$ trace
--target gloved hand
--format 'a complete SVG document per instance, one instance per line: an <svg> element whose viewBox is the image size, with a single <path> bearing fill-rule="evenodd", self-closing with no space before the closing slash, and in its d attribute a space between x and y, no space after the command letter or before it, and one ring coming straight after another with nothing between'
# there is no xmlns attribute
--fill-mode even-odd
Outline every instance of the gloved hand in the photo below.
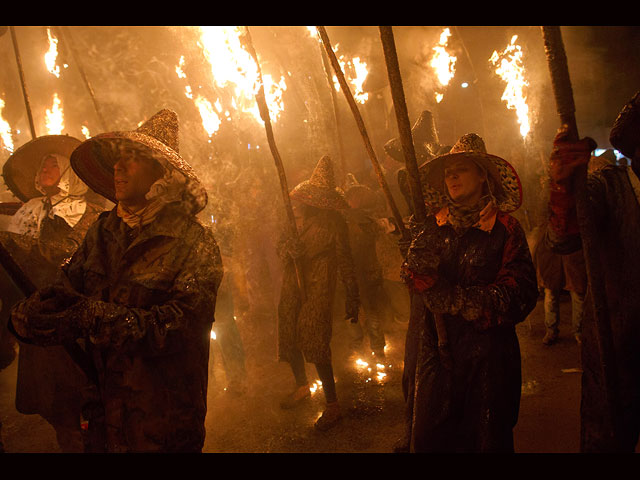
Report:
<svg viewBox="0 0 640 480"><path fill-rule="evenodd" d="M551 183L565 191L571 191L571 186L572 178L578 166L588 164L591 157L591 153L597 146L596 142L588 136L576 142L569 142L568 137L569 133L567 128L564 126L558 130L554 140L553 147L550 157L550 175Z"/></svg>

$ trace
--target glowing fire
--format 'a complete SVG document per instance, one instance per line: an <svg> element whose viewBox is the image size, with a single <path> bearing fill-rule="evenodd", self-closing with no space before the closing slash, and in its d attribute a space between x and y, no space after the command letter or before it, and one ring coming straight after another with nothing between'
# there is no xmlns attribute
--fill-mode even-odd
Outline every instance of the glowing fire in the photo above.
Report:
<svg viewBox="0 0 640 480"><path fill-rule="evenodd" d="M350 60L345 60L344 55L337 56L338 44L333 48L346 80L353 89L353 95L354 99L357 103L364 104L368 99L368 93L364 92L363 85L368 75L368 71L367 64L358 57L355 57ZM336 91L340 91L340 85L336 75L333 75L333 81Z"/></svg>
<svg viewBox="0 0 640 480"><path fill-rule="evenodd" d="M0 99L0 138L5 149L12 153L13 153L14 145L12 137L10 124L2 117L2 111L5 106L5 101L2 99Z"/></svg>
<svg viewBox="0 0 640 480"><path fill-rule="evenodd" d="M90 132L87 126L83 125L81 126L81 130L86 139L87 139L91 138Z"/></svg>
<svg viewBox="0 0 640 480"><path fill-rule="evenodd" d="M199 95L194 101L200 113L202 119L202 123L204 128L209 136L211 136L216 132L217 132L221 123L220 119L213 109L212 104L205 98Z"/></svg>
<svg viewBox="0 0 640 480"><path fill-rule="evenodd" d="M515 43L518 35L514 35L511 40L510 44L500 54L495 50L490 58L490 62L497 67L495 71L507 85L502 95L501 99L507 103L507 108L516 110L517 119L520 126L520 132L523 138L526 137L530 130L529 113L529 108L526 102L526 97L524 90L529 84L524 77L523 54L521 47Z"/></svg>
<svg viewBox="0 0 640 480"><path fill-rule="evenodd" d="M45 63L49 72L54 75L58 78L60 77L60 67L56 63L58 53L57 49L58 39L53 36L49 28L47 28L47 33L49 41L49 50L45 53L44 58Z"/></svg>
<svg viewBox="0 0 640 480"><path fill-rule="evenodd" d="M52 109L46 109L46 126L47 130L50 135L57 135L61 134L64 128L64 119L63 110L61 107L61 102L57 94L58 93L54 93Z"/></svg>
<svg viewBox="0 0 640 480"><path fill-rule="evenodd" d="M311 394L314 394L322 389L322 382L319 380L317 380L310 385L310 390Z"/></svg>
<svg viewBox="0 0 640 480"><path fill-rule="evenodd" d="M457 57L450 55L446 49L451 32L449 28L445 28L440 36L439 43L432 49L434 53L429 64L435 72L438 84L442 87L446 87L455 74L455 66L457 59ZM435 95L437 104L442 101L444 94L438 90Z"/></svg>
<svg viewBox="0 0 640 480"><path fill-rule="evenodd" d="M212 340L216 340L217 337L215 331L212 329L210 333L210 336Z"/></svg>
<svg viewBox="0 0 640 480"><path fill-rule="evenodd" d="M241 40L243 28L235 26L199 26L200 38L199 45L202 49L204 55L210 65L214 84L230 93L232 106L239 111L251 114L258 122L262 122L255 98L260 86L258 72L258 67L250 53L243 48ZM284 108L282 94L287 89L283 76L277 83L269 74L264 74L262 78L266 101L269 109L271 122L276 122Z"/></svg>

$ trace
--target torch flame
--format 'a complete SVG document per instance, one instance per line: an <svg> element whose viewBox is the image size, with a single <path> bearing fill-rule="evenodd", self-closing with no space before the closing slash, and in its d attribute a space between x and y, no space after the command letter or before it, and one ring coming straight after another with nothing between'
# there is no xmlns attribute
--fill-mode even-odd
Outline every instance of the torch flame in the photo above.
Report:
<svg viewBox="0 0 640 480"><path fill-rule="evenodd" d="M221 123L220 119L213 109L212 104L205 98L199 95L194 101L200 113L202 119L202 123L208 135L211 136L216 132L217 132Z"/></svg>
<svg viewBox="0 0 640 480"><path fill-rule="evenodd" d="M368 75L368 71L367 64L358 57L355 57L350 60L345 60L344 54L337 58L338 44L332 48L336 54L336 57L344 74L346 81L350 84L353 89L353 95L354 99L357 103L364 104L368 99L368 93L364 92L363 85ZM340 85L336 75L333 75L333 81L336 91L340 91Z"/></svg>
<svg viewBox="0 0 640 480"><path fill-rule="evenodd" d="M2 99L0 99L0 138L5 149L12 153L13 153L14 146L12 137L10 124L2 117L2 111L5 106L5 101Z"/></svg>
<svg viewBox="0 0 640 480"><path fill-rule="evenodd" d="M56 62L58 54L57 47L58 39L53 36L49 28L47 28L47 33L49 41L49 50L45 53L44 58L45 63L49 72L54 75L58 78L60 77L60 69Z"/></svg>
<svg viewBox="0 0 640 480"><path fill-rule="evenodd" d="M450 28L445 28L440 36L439 43L432 49L434 53L429 64L435 72L438 83L442 87L446 87L455 74L455 66L457 59L457 57L450 55L446 50L448 39L451 35ZM440 103L444 96L442 92L436 92L436 99L437 103Z"/></svg>
<svg viewBox="0 0 640 480"><path fill-rule="evenodd" d="M204 55L210 65L214 84L223 89L227 89L232 95L232 104L242 112L251 114L257 121L262 122L255 97L260 88L258 66L249 52L243 48L241 40L243 33L242 27L232 26L199 26L200 38L199 45L202 49ZM282 97L282 92L287 89L283 76L278 82L274 81L270 75L262 75L263 87L272 123L277 120L284 108Z"/></svg>
<svg viewBox="0 0 640 480"><path fill-rule="evenodd" d="M86 139L87 139L91 138L90 132L87 126L83 125L81 126L81 130Z"/></svg>
<svg viewBox="0 0 640 480"><path fill-rule="evenodd" d="M57 135L61 134L64 128L64 119L63 110L61 107L61 102L57 94L58 93L54 93L52 109L46 109L46 126L47 130L50 135Z"/></svg>
<svg viewBox="0 0 640 480"><path fill-rule="evenodd" d="M516 110L517 119L520 126L520 133L524 139L530 131L529 112L529 108L526 102L526 97L524 90L529 84L524 77L523 54L521 47L515 43L518 35L514 35L511 40L510 44L500 54L495 50L490 58L490 62L497 67L495 71L507 84L503 93L501 99L507 103L507 108Z"/></svg>

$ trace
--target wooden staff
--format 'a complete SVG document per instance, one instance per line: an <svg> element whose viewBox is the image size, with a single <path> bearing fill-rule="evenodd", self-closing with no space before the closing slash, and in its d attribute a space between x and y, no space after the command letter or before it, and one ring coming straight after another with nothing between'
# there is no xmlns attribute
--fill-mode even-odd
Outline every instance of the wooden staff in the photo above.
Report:
<svg viewBox="0 0 640 480"><path fill-rule="evenodd" d="M587 164L578 169L574 178L573 188L575 193L577 216L582 242L588 280L591 288L591 301L596 323L597 341L601 362L601 370L605 384L605 392L608 402L614 434L618 439L619 426L616 411L618 405L616 361L602 269L597 253L595 241L597 233L590 211L586 190L587 174ZM579 137L575 115L575 108L566 55L559 26L541 26L542 36L558 113L562 125L568 127L569 141L578 141Z"/></svg>
<svg viewBox="0 0 640 480"><path fill-rule="evenodd" d="M295 218L289 195L289 189L287 183L286 175L280 155L275 142L268 106L266 100L260 65L252 40L248 25L242 38L243 43L256 63L258 74L259 89L256 95L256 99L260 114L265 126L266 134L269 146L274 159L279 178L282 194L289 223L290 233L297 242L298 235ZM298 283L303 301L306 300L306 291L304 287L303 277L298 262L294 261Z"/></svg>
<svg viewBox="0 0 640 480"><path fill-rule="evenodd" d="M380 35L384 53L399 133L407 170L410 190L414 206L414 217L418 223L424 223L428 217L425 205L413 141L399 65L395 44L393 31L391 26L379 26ZM443 364L446 368L451 369L452 365L451 355L448 346L448 339L445 322L441 314L434 314L435 324L438 340L438 348Z"/></svg>
<svg viewBox="0 0 640 480"><path fill-rule="evenodd" d="M88 91L91 98L102 129L102 131L108 131L107 125L99 105L96 99L94 91L85 73L82 63L79 58L76 51L71 34L67 27L59 27L60 36L66 49L70 51L72 55L82 79ZM69 37L70 41L67 41L67 36Z"/></svg>
<svg viewBox="0 0 640 480"><path fill-rule="evenodd" d="M10 31L12 40L21 83L22 90L26 108L29 124L32 136L32 140L37 137L34 123L31 110L29 98L26 86L25 78L17 41L14 26L10 26Z"/></svg>
<svg viewBox="0 0 640 480"><path fill-rule="evenodd" d="M395 219L401 234L405 240L409 240L410 236L405 226L401 215L393 198L369 138L362 118L335 54L331 46L330 40L324 26L316 26L318 32L322 40L323 45L335 73L348 103L365 144L365 147L375 171L380 185Z"/></svg>
<svg viewBox="0 0 640 480"><path fill-rule="evenodd" d="M340 158L340 164L342 168L342 174L341 183L343 186L348 172L347 169L343 137L342 132L341 119L339 113L336 93L331 76L331 69L327 55L323 48L319 45L320 54L322 58L323 69L326 77L331 97L334 117L338 142Z"/></svg>

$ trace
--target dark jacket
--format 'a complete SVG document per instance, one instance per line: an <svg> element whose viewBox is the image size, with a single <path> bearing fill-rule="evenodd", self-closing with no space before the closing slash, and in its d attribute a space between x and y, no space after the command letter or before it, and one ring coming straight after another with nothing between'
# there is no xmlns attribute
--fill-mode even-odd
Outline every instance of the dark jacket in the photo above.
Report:
<svg viewBox="0 0 640 480"><path fill-rule="evenodd" d="M640 280L640 206L633 188L626 167L608 166L589 175L587 184L589 211L595 224L594 250L586 253L599 263L602 272L610 327L612 332L617 378L617 389L619 404L615 407L622 430L616 437L613 432L611 422L606 414L609 410L598 345L598 332L593 308L591 285L587 289L582 327L582 348L581 450L585 452L634 451L640 430L640 331L640 296L637 291ZM550 230L547 240L556 252L564 254L578 251L582 245L580 235L567 235L560 231Z"/></svg>
<svg viewBox="0 0 640 480"><path fill-rule="evenodd" d="M521 385L520 354L515 325L525 319L535 306L538 296L535 271L524 232L515 217L498 212L494 226L488 232L472 227L458 234L448 222L439 227L434 216L428 217L425 226L416 228L403 269L412 290L412 308L407 340L405 360L405 391L412 395L412 426L413 450L417 452L498 452L513 451L513 430L518 418ZM442 314L445 323L453 365L451 371L445 367L438 353L438 338L434 322L434 313Z"/></svg>
<svg viewBox="0 0 640 480"><path fill-rule="evenodd" d="M88 426L94 448L111 452L200 452L204 443L210 333L214 315L217 291L223 272L219 250L211 231L200 224L194 217L185 215L176 204L168 204L154 221L136 233L117 216L116 209L103 213L88 231L83 243L63 270L65 279L79 293L87 298L62 311L66 321L52 334L36 334L33 338L42 344L55 344L78 338L84 339L98 374L102 415L95 413Z"/></svg>

